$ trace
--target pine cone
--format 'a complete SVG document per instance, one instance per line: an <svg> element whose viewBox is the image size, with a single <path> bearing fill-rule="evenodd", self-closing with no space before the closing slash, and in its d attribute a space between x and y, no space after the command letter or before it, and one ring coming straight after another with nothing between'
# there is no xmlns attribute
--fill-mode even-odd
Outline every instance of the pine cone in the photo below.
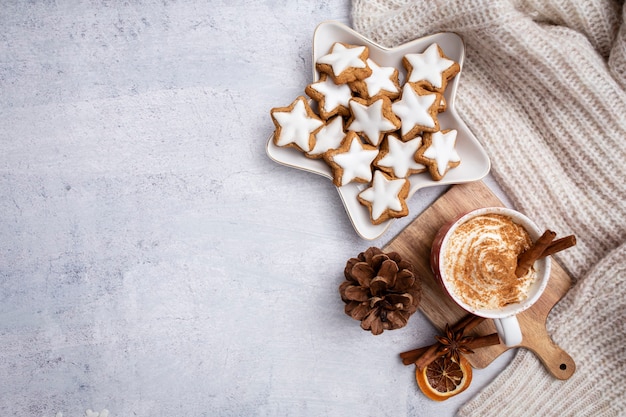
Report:
<svg viewBox="0 0 626 417"><path fill-rule="evenodd" d="M404 327L407 323L410 316L416 311L420 301L422 292L420 278L413 272L413 267L409 262L405 261L395 252L383 253L379 248L372 247L359 254L357 258L348 259L344 272L346 280L340 285L339 290L342 300L346 303L345 312L353 318L361 321L361 327L375 335L381 334L385 330L391 330Z"/></svg>

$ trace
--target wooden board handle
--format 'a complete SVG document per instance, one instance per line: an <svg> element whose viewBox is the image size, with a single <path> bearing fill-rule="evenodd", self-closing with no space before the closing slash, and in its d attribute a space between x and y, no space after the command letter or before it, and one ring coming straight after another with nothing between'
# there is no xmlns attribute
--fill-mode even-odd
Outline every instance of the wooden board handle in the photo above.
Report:
<svg viewBox="0 0 626 417"><path fill-rule="evenodd" d="M548 371L551 374L556 378L562 380L569 379L574 373L576 369L576 365L572 357L555 343L553 342L545 326L533 326L534 337L530 340L525 340L525 347L535 353Z"/></svg>

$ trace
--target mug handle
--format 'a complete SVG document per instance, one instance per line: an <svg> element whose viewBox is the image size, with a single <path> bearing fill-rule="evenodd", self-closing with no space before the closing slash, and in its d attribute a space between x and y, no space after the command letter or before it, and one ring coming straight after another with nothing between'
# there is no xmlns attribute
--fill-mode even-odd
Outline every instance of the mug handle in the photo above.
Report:
<svg viewBox="0 0 626 417"><path fill-rule="evenodd" d="M519 345L522 341L522 335L520 325L515 315L507 317L498 319L493 319L498 333L504 345L511 347Z"/></svg>

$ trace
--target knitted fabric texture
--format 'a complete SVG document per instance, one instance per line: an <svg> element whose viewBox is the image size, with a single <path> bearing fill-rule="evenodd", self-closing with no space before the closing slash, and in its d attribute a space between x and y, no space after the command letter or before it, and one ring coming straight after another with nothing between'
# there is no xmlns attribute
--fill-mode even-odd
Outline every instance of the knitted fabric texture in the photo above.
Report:
<svg viewBox="0 0 626 417"><path fill-rule="evenodd" d="M521 416L626 415L626 399L622 394L626 368L626 186L626 27L622 25L624 13L620 2L572 0L567 1L443 0L353 0L353 26L358 32L383 45L391 47L431 33L450 31L462 35L466 46L466 56L457 93L456 109L490 154L493 176L517 208L531 217L541 226L556 231L560 236L576 234L578 245L555 256L575 281L573 288L549 315L547 325L553 339L573 357L577 364L576 373L567 381L555 380L531 352L520 349L511 364L487 387L459 411L460 416Z"/></svg>

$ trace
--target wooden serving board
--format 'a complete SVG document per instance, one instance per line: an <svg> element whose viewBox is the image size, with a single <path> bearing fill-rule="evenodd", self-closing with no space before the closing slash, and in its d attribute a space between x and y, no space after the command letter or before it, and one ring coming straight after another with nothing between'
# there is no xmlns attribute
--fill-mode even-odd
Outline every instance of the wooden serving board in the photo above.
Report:
<svg viewBox="0 0 626 417"><path fill-rule="evenodd" d="M429 261L431 245L439 228L460 214L480 207L503 206L503 202L481 181L454 186L442 196L391 241L383 250L397 252L405 259L412 263L422 278L423 294L420 306L422 313L438 328L443 330L446 323L454 324L467 313L455 304L445 293L433 276ZM575 372L575 363L569 355L553 342L547 332L545 324L548 314L557 302L564 296L571 286L571 278L553 258L549 283L542 297L529 309L518 315L524 341L519 346L533 351L552 375L559 379L567 379ZM475 353L466 356L474 368L484 368L510 347L499 345L477 349ZM487 335L495 332L495 325L492 320L484 320L470 335Z"/></svg>

